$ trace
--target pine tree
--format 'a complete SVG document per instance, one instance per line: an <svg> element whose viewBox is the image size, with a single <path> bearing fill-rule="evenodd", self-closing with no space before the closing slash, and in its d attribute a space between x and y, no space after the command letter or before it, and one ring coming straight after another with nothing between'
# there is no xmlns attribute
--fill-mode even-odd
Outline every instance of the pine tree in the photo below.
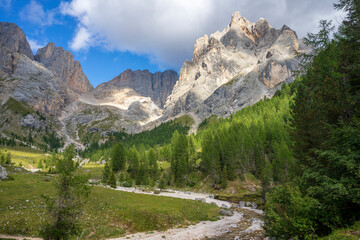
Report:
<svg viewBox="0 0 360 240"><path fill-rule="evenodd" d="M104 166L102 178L102 183L106 184L108 182L110 175L111 171L108 163L106 162L105 166Z"/></svg>
<svg viewBox="0 0 360 240"><path fill-rule="evenodd" d="M135 179L139 172L139 154L134 145L129 151L128 154L128 170L127 170L131 177L131 178Z"/></svg>
<svg viewBox="0 0 360 240"><path fill-rule="evenodd" d="M149 168L150 174L154 180L156 179L158 174L158 170L157 159L156 154L153 148L150 148L150 150L148 152Z"/></svg>
<svg viewBox="0 0 360 240"><path fill-rule="evenodd" d="M43 168L42 159L40 159L37 166L38 169L42 169Z"/></svg>
<svg viewBox="0 0 360 240"><path fill-rule="evenodd" d="M75 175L76 165L73 160L74 154L74 147L71 145L65 149L64 158L59 158L56 165L56 170L58 173L55 186L56 190L56 199L47 199L47 205L50 215L50 221L48 220L42 229L41 234L44 239L54 239L58 240L63 239L69 239L73 236L79 235L81 232L79 220L83 212L83 208L86 198L89 194L90 190L87 177L80 175Z"/></svg>
<svg viewBox="0 0 360 240"><path fill-rule="evenodd" d="M126 162L126 151L122 142L121 142L113 146L111 155L112 165L112 169L115 173L119 171L124 170Z"/></svg>
<svg viewBox="0 0 360 240"><path fill-rule="evenodd" d="M115 188L116 188L116 179L115 174L112 170L111 172L107 183L110 187Z"/></svg>

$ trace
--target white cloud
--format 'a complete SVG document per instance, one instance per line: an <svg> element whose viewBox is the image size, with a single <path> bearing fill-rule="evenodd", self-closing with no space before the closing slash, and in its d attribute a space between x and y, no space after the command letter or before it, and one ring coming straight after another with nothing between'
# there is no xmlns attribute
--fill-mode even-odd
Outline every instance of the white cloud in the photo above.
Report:
<svg viewBox="0 0 360 240"><path fill-rule="evenodd" d="M75 50L76 51L83 49L86 49L90 47L92 39L90 34L86 28L84 27L79 27L76 32L75 36L70 45L71 49Z"/></svg>
<svg viewBox="0 0 360 240"><path fill-rule="evenodd" d="M63 15L70 15L77 19L78 25L74 39L70 42L70 47L74 50L86 49L92 46L99 46L111 51L130 51L134 53L147 55L154 62L160 66L180 68L183 61L192 57L192 51L195 40L205 34L210 34L225 27L230 22L231 14L236 11L240 11L242 15L252 21L256 21L261 17L268 19L272 26L279 28L284 24L288 25L302 37L309 31L314 31L320 19L334 18L336 14L332 7L333 0L321 1L305 0L301 1L295 0L221 0L129 0L73 0L69 2L62 2L59 9Z"/></svg>
<svg viewBox="0 0 360 240"><path fill-rule="evenodd" d="M31 2L24 7L20 12L20 18L25 21L31 22L31 23L40 25L41 26L49 26L55 24L59 24L59 22L56 18L56 15L60 13L57 11L59 10L55 9L44 10L43 6L36 1L35 0L31 0Z"/></svg>
<svg viewBox="0 0 360 240"><path fill-rule="evenodd" d="M43 47L47 44L44 43L41 43L34 39L27 38L27 39L34 54L36 53L38 49Z"/></svg>

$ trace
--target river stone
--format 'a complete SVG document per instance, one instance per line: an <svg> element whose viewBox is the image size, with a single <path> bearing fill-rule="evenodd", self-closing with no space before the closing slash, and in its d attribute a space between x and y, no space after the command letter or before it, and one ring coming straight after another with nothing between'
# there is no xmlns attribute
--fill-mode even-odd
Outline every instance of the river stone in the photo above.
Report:
<svg viewBox="0 0 360 240"><path fill-rule="evenodd" d="M203 198L195 198L195 201L203 201Z"/></svg>
<svg viewBox="0 0 360 240"><path fill-rule="evenodd" d="M227 216L233 216L233 212L229 210L223 209L222 208L219 212L219 214Z"/></svg>
<svg viewBox="0 0 360 240"><path fill-rule="evenodd" d="M252 205L252 203L250 202L246 202L246 207L251 207Z"/></svg>
<svg viewBox="0 0 360 240"><path fill-rule="evenodd" d="M254 201L252 204L252 208L256 209L257 207L257 205Z"/></svg>
<svg viewBox="0 0 360 240"><path fill-rule="evenodd" d="M240 200L239 205L241 208L245 207L245 201L241 201Z"/></svg>
<svg viewBox="0 0 360 240"><path fill-rule="evenodd" d="M222 204L221 208L228 209L229 209L229 206L225 205L226 204Z"/></svg>
<svg viewBox="0 0 360 240"><path fill-rule="evenodd" d="M6 179L7 177L7 173L5 168L1 166L0 167L0 181L2 179Z"/></svg>

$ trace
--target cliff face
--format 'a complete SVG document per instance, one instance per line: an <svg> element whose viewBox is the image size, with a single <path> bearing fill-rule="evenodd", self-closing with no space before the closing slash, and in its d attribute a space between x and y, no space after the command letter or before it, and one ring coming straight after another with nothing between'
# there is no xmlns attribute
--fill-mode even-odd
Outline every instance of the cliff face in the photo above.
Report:
<svg viewBox="0 0 360 240"><path fill-rule="evenodd" d="M6 48L11 52L17 52L17 53L26 55L28 57L33 60L34 58L32 51L24 33L15 23L0 22L0 47L2 48Z"/></svg>
<svg viewBox="0 0 360 240"><path fill-rule="evenodd" d="M162 108L167 98L171 93L175 84L178 79L178 74L174 71L169 70L162 72L151 73L147 70L141 71L140 70L134 71L130 70L126 70L118 76L108 82L101 84L94 90L94 94L97 98L101 98L108 97L116 91L127 88L131 88L140 95L146 97L150 97L153 102L157 105Z"/></svg>
<svg viewBox="0 0 360 240"><path fill-rule="evenodd" d="M36 55L35 60L43 64L46 68L50 70L62 80L70 89L79 94L86 93L94 89L93 87L84 73L83 74L82 68L79 62L74 60L74 56L68 51L64 50L60 47L56 47L51 41L47 46L38 50Z"/></svg>
<svg viewBox="0 0 360 240"><path fill-rule="evenodd" d="M23 31L14 23L0 22L0 75L2 76L7 75L11 75L14 71L20 55L26 56L33 61L34 57L29 44Z"/></svg>
<svg viewBox="0 0 360 240"><path fill-rule="evenodd" d="M295 56L294 51L302 51L302 42L298 40L296 33L285 25L280 29L275 29L270 26L267 20L260 19L255 24L241 16L239 12L234 12L230 24L221 32L217 32L208 36L206 35L196 41L193 53L193 59L184 63L180 73L180 77L171 94L165 103L164 118L169 118L192 112L202 119L215 114L225 115L254 103L265 96L271 96L283 82L292 80L292 71L298 68L298 60Z"/></svg>

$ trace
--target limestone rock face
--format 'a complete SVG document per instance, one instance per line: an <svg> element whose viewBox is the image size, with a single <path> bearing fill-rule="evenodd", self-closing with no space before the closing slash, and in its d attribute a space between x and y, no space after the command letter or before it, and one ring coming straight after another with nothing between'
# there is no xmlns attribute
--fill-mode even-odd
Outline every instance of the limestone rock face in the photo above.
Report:
<svg viewBox="0 0 360 240"><path fill-rule="evenodd" d="M32 51L24 33L15 23L0 22L0 47L2 48L6 48L11 52L15 52L26 55L28 57L33 60L34 58Z"/></svg>
<svg viewBox="0 0 360 240"><path fill-rule="evenodd" d="M70 52L65 50L61 47L56 47L51 41L47 46L38 50L36 55L35 60L43 64L46 68L50 70L56 75L64 82L65 82L70 89L80 94L89 92L89 91L93 90L93 87L84 73L83 74L82 68L79 62L74 60L74 56Z"/></svg>
<svg viewBox="0 0 360 240"><path fill-rule="evenodd" d="M292 81L292 71L298 68L298 60L295 56L294 50L301 51L302 45L295 32L285 25L280 29L275 29L270 26L267 20L261 18L255 23L248 21L238 12L234 12L229 25L221 32L217 32L209 36L205 36L197 40L194 46L193 59L184 63L181 69L179 80L176 84L172 93L165 103L164 118L171 118L188 113L194 113L201 119L217 114L225 115L238 110L245 106L251 105L265 96L271 97L284 81Z"/></svg>
<svg viewBox="0 0 360 240"><path fill-rule="evenodd" d="M118 76L108 82L101 84L94 89L94 94L97 98L101 98L108 97L113 94L114 91L118 91L122 89L128 88L132 89L140 95L146 97L150 97L153 102L162 108L167 98L171 93L175 84L178 79L178 74L174 71L169 70L162 72L151 73L147 70L141 71L140 70L134 71L130 70L126 70Z"/></svg>

